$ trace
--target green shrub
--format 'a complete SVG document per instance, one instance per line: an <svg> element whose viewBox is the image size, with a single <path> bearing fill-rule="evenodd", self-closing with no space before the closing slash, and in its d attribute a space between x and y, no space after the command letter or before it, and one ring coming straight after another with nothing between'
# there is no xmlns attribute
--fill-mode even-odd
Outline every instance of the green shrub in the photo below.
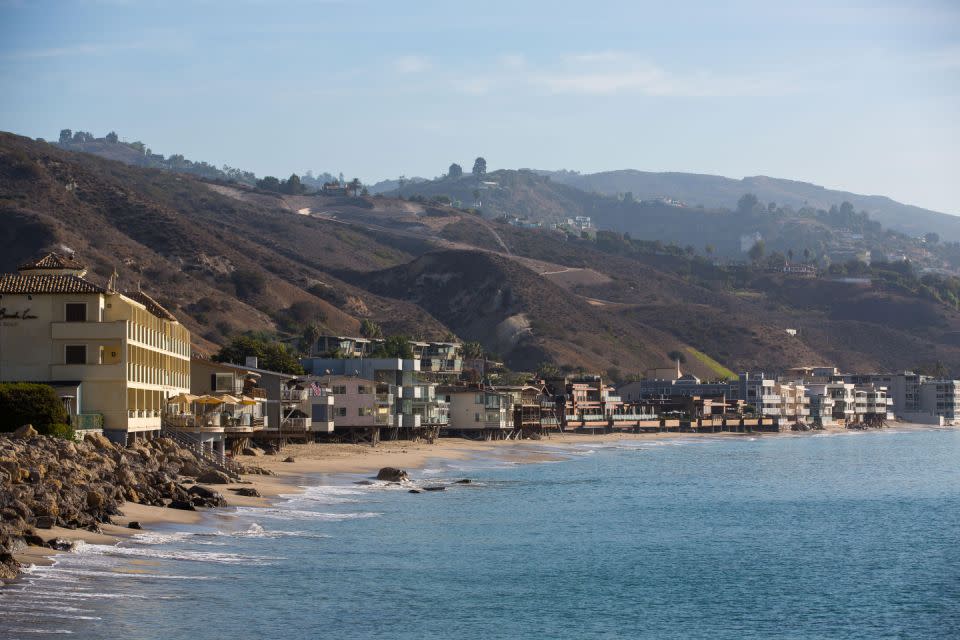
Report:
<svg viewBox="0 0 960 640"><path fill-rule="evenodd" d="M2 383L0 387L0 432L11 432L26 424L32 424L40 434L47 434L53 425L67 423L67 414L63 403L51 386L42 384L24 383Z"/></svg>
<svg viewBox="0 0 960 640"><path fill-rule="evenodd" d="M73 427L64 423L55 423L50 425L45 433L45 435L53 436L67 440L73 440L75 436L75 432Z"/></svg>

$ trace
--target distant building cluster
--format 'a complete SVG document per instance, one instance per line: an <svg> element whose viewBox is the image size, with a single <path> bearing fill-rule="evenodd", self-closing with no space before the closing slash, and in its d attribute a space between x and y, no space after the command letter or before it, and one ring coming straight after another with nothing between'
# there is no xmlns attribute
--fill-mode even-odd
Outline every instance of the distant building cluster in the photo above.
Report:
<svg viewBox="0 0 960 640"><path fill-rule="evenodd" d="M893 418L933 424L960 423L960 382L911 373L842 373L833 367L797 367L772 378L760 373L741 373L736 380L704 382L677 367L651 370L641 379L615 387L599 375L531 377L521 384L491 384L490 370L501 366L473 353L465 359L463 345L455 341L407 341L328 335L318 337L301 363L307 374L298 376L263 369L255 357L240 363L217 362L192 355L189 331L167 310L143 291L117 291L112 280L103 286L87 279L85 267L74 258L51 253L0 278L0 382L30 382L50 385L60 397L77 433L101 432L118 442L132 443L166 431L191 440L211 454L223 457L255 440L306 440L325 439L376 442L383 438L435 438L443 434L492 439L565 431L696 429L764 429L877 426ZM387 357L388 348L400 351Z"/></svg>

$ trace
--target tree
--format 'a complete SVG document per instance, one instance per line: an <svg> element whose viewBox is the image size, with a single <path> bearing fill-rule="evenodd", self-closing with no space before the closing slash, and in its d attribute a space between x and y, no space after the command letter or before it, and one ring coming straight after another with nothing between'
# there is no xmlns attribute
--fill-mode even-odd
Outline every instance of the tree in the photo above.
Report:
<svg viewBox="0 0 960 640"><path fill-rule="evenodd" d="M738 199L737 211L742 214L748 214L753 213L759 202L758 198L753 193L746 193Z"/></svg>
<svg viewBox="0 0 960 640"><path fill-rule="evenodd" d="M280 183L279 179L273 176L265 176L264 178L257 180L256 184L257 188L267 191L276 192L280 192Z"/></svg>
<svg viewBox="0 0 960 640"><path fill-rule="evenodd" d="M322 335L320 327L315 323L311 323L304 328L301 343L301 350L309 355L321 335Z"/></svg>
<svg viewBox="0 0 960 640"><path fill-rule="evenodd" d="M811 256L811 252L809 248L804 248L803 253L805 262L809 262Z"/></svg>
<svg viewBox="0 0 960 640"><path fill-rule="evenodd" d="M460 165L456 163L452 163L448 170L448 178L458 178L462 177L463 173L463 169Z"/></svg>
<svg viewBox="0 0 960 640"><path fill-rule="evenodd" d="M362 183L358 178L354 178L347 186L348 191L352 192L355 198L362 187Z"/></svg>
<svg viewBox="0 0 960 640"><path fill-rule="evenodd" d="M382 328L375 322L368 319L362 319L360 326L360 335L365 338L372 339L378 339L383 337Z"/></svg>
<svg viewBox="0 0 960 640"><path fill-rule="evenodd" d="M111 130L105 137L106 142L113 144L117 143L119 139L117 133Z"/></svg>
<svg viewBox="0 0 960 640"><path fill-rule="evenodd" d="M635 197L632 191L628 191L624 193L623 197L623 201L627 203L634 203L635 201Z"/></svg>
<svg viewBox="0 0 960 640"><path fill-rule="evenodd" d="M678 350L671 350L667 355L670 360L674 362L678 361L682 364L686 362L686 355L682 351Z"/></svg>
<svg viewBox="0 0 960 640"><path fill-rule="evenodd" d="M387 338L375 348L372 354L373 357L388 358L413 359L413 354L409 338L401 335L395 335Z"/></svg>
<svg viewBox="0 0 960 640"><path fill-rule="evenodd" d="M747 254L754 263L759 263L763 258L766 252L765 248L765 244L763 240L758 240L751 248Z"/></svg>
<svg viewBox="0 0 960 640"><path fill-rule="evenodd" d="M70 429L66 426L67 414L63 403L51 385L31 383L0 383L0 432L11 432L26 424L32 424L39 433L50 435L60 435Z"/></svg>
<svg viewBox="0 0 960 640"><path fill-rule="evenodd" d="M478 179L482 177L486 174L487 170L487 164L486 160L482 157L477 157L473 166L472 173Z"/></svg>
<svg viewBox="0 0 960 640"><path fill-rule="evenodd" d="M223 346L217 354L213 356L213 360L219 362L244 363L247 357L254 356L258 358L258 363L261 368L278 372L299 375L305 373L294 353L289 351L285 344L256 335L247 334L234 337L227 345Z"/></svg>
<svg viewBox="0 0 960 640"><path fill-rule="evenodd" d="M705 252L707 255L711 255L714 253L715 249L714 245L707 243L704 248Z"/></svg>
<svg viewBox="0 0 960 640"><path fill-rule="evenodd" d="M483 357L483 350L481 344L478 342L468 342L463 344L463 357L469 359L478 359Z"/></svg>
<svg viewBox="0 0 960 640"><path fill-rule="evenodd" d="M305 189L301 182L299 176L295 174L292 174L284 183L280 185L280 191L287 194L296 195L303 193Z"/></svg>
<svg viewBox="0 0 960 640"><path fill-rule="evenodd" d="M59 140L59 144L66 144L70 143L72 138L73 134L71 129L62 129L60 133Z"/></svg>
<svg viewBox="0 0 960 640"><path fill-rule="evenodd" d="M929 232L924 235L925 242L928 244L935 244L939 243L940 239L940 235L934 232Z"/></svg>

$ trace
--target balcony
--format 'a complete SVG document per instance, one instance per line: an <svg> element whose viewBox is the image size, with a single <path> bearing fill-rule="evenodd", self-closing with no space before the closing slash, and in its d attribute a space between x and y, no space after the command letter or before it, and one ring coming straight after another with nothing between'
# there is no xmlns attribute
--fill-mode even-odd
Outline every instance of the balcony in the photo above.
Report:
<svg viewBox="0 0 960 640"><path fill-rule="evenodd" d="M74 380L89 381L126 380L126 372L123 364L65 364L51 365L51 378L55 380Z"/></svg>
<svg viewBox="0 0 960 640"><path fill-rule="evenodd" d="M391 393L377 393L375 397L376 404L379 406L392 406L394 403L394 395Z"/></svg>
<svg viewBox="0 0 960 640"><path fill-rule="evenodd" d="M400 387L401 395L402 399L422 399L425 397L424 388L422 385L415 385L413 386L404 386Z"/></svg>
<svg viewBox="0 0 960 640"><path fill-rule="evenodd" d="M281 389L280 396L281 401L284 402L298 403L306 400L308 396L307 390L299 389Z"/></svg>
<svg viewBox="0 0 960 640"><path fill-rule="evenodd" d="M287 418L285 419L281 419L282 427L278 430L281 432L303 432L309 430L311 426L309 418Z"/></svg>
<svg viewBox="0 0 960 640"><path fill-rule="evenodd" d="M72 340L91 341L110 340L120 342L126 335L125 322L52 322L51 327L51 337L55 340Z"/></svg>

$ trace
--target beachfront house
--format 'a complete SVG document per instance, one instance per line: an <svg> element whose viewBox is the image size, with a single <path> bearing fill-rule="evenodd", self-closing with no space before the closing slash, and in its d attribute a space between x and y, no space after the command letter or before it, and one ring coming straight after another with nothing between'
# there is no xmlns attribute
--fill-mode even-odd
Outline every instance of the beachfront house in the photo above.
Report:
<svg viewBox="0 0 960 640"><path fill-rule="evenodd" d="M501 439L513 430L512 408L510 404L510 396L506 393L476 385L468 386L440 386L438 392L449 405L449 421L443 432L448 435L460 435L473 438L492 439Z"/></svg>

